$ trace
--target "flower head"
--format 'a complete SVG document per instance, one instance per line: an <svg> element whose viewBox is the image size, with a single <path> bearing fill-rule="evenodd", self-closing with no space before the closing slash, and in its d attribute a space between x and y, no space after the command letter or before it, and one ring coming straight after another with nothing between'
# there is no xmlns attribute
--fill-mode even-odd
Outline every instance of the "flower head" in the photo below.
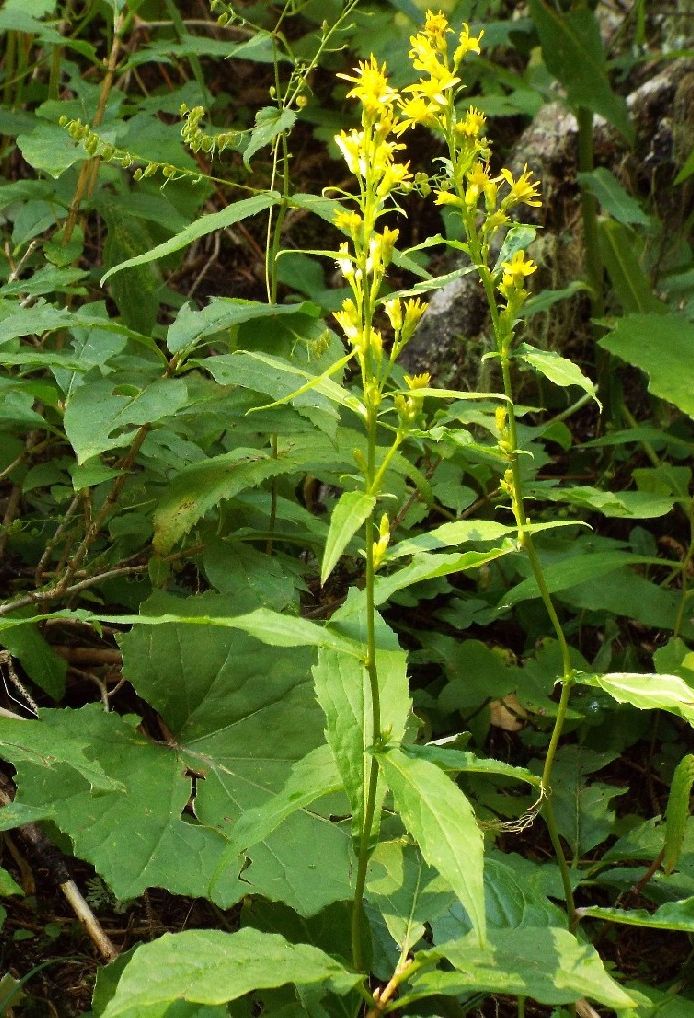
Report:
<svg viewBox="0 0 694 1018"><path fill-rule="evenodd" d="M456 66L470 52L481 54L480 42L485 32L481 31L477 37L470 35L469 26L465 23L459 37L458 45L454 54L454 62Z"/></svg>
<svg viewBox="0 0 694 1018"><path fill-rule="evenodd" d="M390 86L387 79L385 62L380 68L373 53L368 60L360 61L358 66L355 70L355 75L339 74L337 76L347 81L355 82L355 86L348 93L348 98L356 98L360 100L366 111L373 114L381 111L383 106L389 106L398 98L398 92Z"/></svg>
<svg viewBox="0 0 694 1018"><path fill-rule="evenodd" d="M507 297L512 290L520 290L524 288L525 278L533 274L537 267L531 259L526 258L524 250L514 252L509 260L503 262L501 266L503 273L502 282L499 288L503 295Z"/></svg>
<svg viewBox="0 0 694 1018"><path fill-rule="evenodd" d="M532 179L532 174L525 164L523 174L515 181L510 170L502 169L500 175L509 186L509 192L503 203L508 207L522 203L534 207L541 207L542 204L538 188L538 182Z"/></svg>

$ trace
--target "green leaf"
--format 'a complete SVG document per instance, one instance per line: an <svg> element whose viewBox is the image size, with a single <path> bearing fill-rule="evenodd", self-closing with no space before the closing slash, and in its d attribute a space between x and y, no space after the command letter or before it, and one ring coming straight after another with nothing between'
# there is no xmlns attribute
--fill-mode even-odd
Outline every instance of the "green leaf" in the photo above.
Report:
<svg viewBox="0 0 694 1018"><path fill-rule="evenodd" d="M667 306L653 294L651 284L639 262L639 248L633 231L628 227L612 219L599 219L598 224L598 236L601 258L608 273L618 300L625 314L639 313L667 313Z"/></svg>
<svg viewBox="0 0 694 1018"><path fill-rule="evenodd" d="M277 107L269 106L256 111L255 125L251 132L249 141L243 153L243 160L246 167L250 170L250 160L253 155L270 143L282 133L290 131L296 120L296 113L288 107L280 111Z"/></svg>
<svg viewBox="0 0 694 1018"><path fill-rule="evenodd" d="M554 384L565 387L572 386L578 386L589 395L595 397L596 387L582 372L578 366L571 361L562 357L553 350L542 350L524 343L519 345L515 356L536 370Z"/></svg>
<svg viewBox="0 0 694 1018"><path fill-rule="evenodd" d="M25 160L36 170L48 173L51 177L58 178L73 165L89 158L86 152L70 138L67 131L56 125L43 123L35 127L31 132L17 136L17 144Z"/></svg>
<svg viewBox="0 0 694 1018"><path fill-rule="evenodd" d="M602 166L591 172L582 172L577 174L578 181L584 189L598 199L604 211L620 223L627 224L635 223L645 227L649 226L651 221L649 216L643 211L639 203L624 187L611 171Z"/></svg>
<svg viewBox="0 0 694 1018"><path fill-rule="evenodd" d="M324 585L353 536L373 511L376 504L376 498L362 491L349 491L342 494L331 514L330 523L321 569L321 585Z"/></svg>
<svg viewBox="0 0 694 1018"><path fill-rule="evenodd" d="M505 261L509 261L516 252L525 250L534 240L536 233L535 227L523 224L515 224L510 227L505 236L493 270L493 274L500 270L502 265Z"/></svg>
<svg viewBox="0 0 694 1018"><path fill-rule="evenodd" d="M666 810L666 825L665 840L663 852L663 867L666 874L671 874L676 867L683 849L687 822L690 814L689 806L692 787L694 783L694 754L686 754L675 769L672 780Z"/></svg>
<svg viewBox="0 0 694 1018"><path fill-rule="evenodd" d="M583 107L601 115L618 128L627 140L633 140L634 130L630 121L625 100L612 90L607 72L599 25L592 10L585 8L559 12L545 0L529 0L530 13L541 40L544 59L548 69L566 89L569 104L575 109Z"/></svg>
<svg viewBox="0 0 694 1018"><path fill-rule="evenodd" d="M201 310L195 309L188 302L183 305L167 332L167 347L172 354L179 353L184 350L190 351L206 337L259 318L272 318L279 315L289 315L306 314L315 317L319 309L310 302L303 302L296 304L283 305L231 298L215 297ZM214 361L200 363L211 370L214 366ZM224 360L234 360L227 355Z"/></svg>
<svg viewBox="0 0 694 1018"><path fill-rule="evenodd" d="M562 486L555 486L553 482L547 483L539 482L529 484L526 489L526 495L542 500L568 503L572 505L597 511L609 518L621 518L648 519L662 516L673 510L674 498L644 491L623 491L619 492L605 491L588 485Z"/></svg>
<svg viewBox="0 0 694 1018"><path fill-rule="evenodd" d="M629 910L595 906L579 908L578 912L581 917L593 918L620 924L647 928L680 931L694 934L694 896L677 901L667 902L651 913L643 909Z"/></svg>
<svg viewBox="0 0 694 1018"><path fill-rule="evenodd" d="M263 841L293 813L308 806L320 797L341 790L342 783L332 750L328 745L321 745L294 764L284 786L276 795L259 806L246 810L234 827L231 848L235 854L241 853Z"/></svg>
<svg viewBox="0 0 694 1018"><path fill-rule="evenodd" d="M560 834L568 843L575 859L581 858L592 849L606 840L613 832L615 820L615 811L611 803L616 797L625 794L626 790L598 781L588 781L588 775L610 762L609 754L598 753L579 746L565 746L558 752L552 775L552 802Z"/></svg>
<svg viewBox="0 0 694 1018"><path fill-rule="evenodd" d="M67 665L46 641L37 627L29 623L24 626L19 626L5 632L0 639L0 645L8 649L12 655L18 659L31 679L55 701L59 701L64 694Z"/></svg>
<svg viewBox="0 0 694 1018"><path fill-rule="evenodd" d="M651 558L635 555L627 551L614 550L581 555L575 554L566 556L545 566L544 571L545 579L550 593L565 590L589 581L595 586L596 580L628 565L638 565L652 562ZM541 596L534 577L528 577L504 594L498 608L510 607L525 600Z"/></svg>
<svg viewBox="0 0 694 1018"><path fill-rule="evenodd" d="M147 252L129 259L117 266L112 267L101 279L101 286L109 278L117 272L157 260L175 252L216 230L225 229L234 224L273 206L281 199L277 192L268 192L263 194L240 200L219 212L203 216L185 229Z"/></svg>
<svg viewBox="0 0 694 1018"><path fill-rule="evenodd" d="M95 379L75 389L67 402L64 419L66 434L77 455L78 464L82 464L94 456L109 450L129 446L140 427L173 415L186 403L188 396L187 383L181 379L162 379L153 382L133 395L120 394L112 381Z"/></svg>
<svg viewBox="0 0 694 1018"><path fill-rule="evenodd" d="M516 550L516 546L509 541L508 544L485 552L470 551L459 554L443 555L431 555L423 552L416 555L411 563L387 576L382 576L377 579L375 587L375 603L379 605L387 602L393 593L428 579L445 576L465 570L477 568L487 563Z"/></svg>
<svg viewBox="0 0 694 1018"><path fill-rule="evenodd" d="M371 693L369 677L363 662L366 649L366 616L363 595L353 590L345 603L332 617L328 628L341 638L347 637L362 651L358 657L349 656L329 648L321 649L313 673L317 698L326 718L326 737L333 752L352 811L352 832L358 838L361 829L370 771L371 758L366 755L373 742ZM396 636L380 617L376 614L376 664L379 680L381 707L381 727L397 740L403 737L410 707L407 673L407 655L399 646ZM385 788L379 780L375 813L375 827L377 831Z"/></svg>
<svg viewBox="0 0 694 1018"><path fill-rule="evenodd" d="M424 859L443 876L464 905L475 930L478 944L484 943L486 935L483 871L484 850L483 839L470 803L461 790L435 765L425 760L412 759L399 750L394 748L377 753L377 759L405 826L419 844Z"/></svg>
<svg viewBox="0 0 694 1018"><path fill-rule="evenodd" d="M49 710L42 712L42 720L16 720L0 716L0 756L18 766L25 763L38 767L57 769L62 767L68 772L78 775L90 792L95 789L107 791L123 790L122 783L108 774L99 761L92 758L92 747L87 733L82 733L81 737L75 738L52 725L50 721L55 712ZM57 710L62 717L63 711Z"/></svg>
<svg viewBox="0 0 694 1018"><path fill-rule="evenodd" d="M103 1013L103 1018L159 1018L177 1001L209 1005L224 1004L255 990L277 987L290 983L302 986L321 986L327 992L345 995L363 980L363 976L349 971L324 952L310 945L290 943L278 934L263 933L252 928L246 928L232 934L211 930L192 930L176 934L166 934L154 942L138 947L123 972L113 996Z"/></svg>
<svg viewBox="0 0 694 1018"><path fill-rule="evenodd" d="M14 895L25 895L22 889L17 883L8 871L4 867L0 867L0 897L8 897Z"/></svg>
<svg viewBox="0 0 694 1018"><path fill-rule="evenodd" d="M591 945L581 943L566 930L561 928L524 926L520 929L490 929L488 933L488 947L480 947L473 934L441 945L432 951L418 953L417 959L423 961L443 956L455 967L455 972L419 972L412 979L413 994L405 991L409 1000L439 994L468 994L473 991L497 994L529 996L541 1004L555 1005L575 1002L578 998L587 997L612 1008L633 1007L634 1001L605 971L600 957Z"/></svg>
<svg viewBox="0 0 694 1018"><path fill-rule="evenodd" d="M578 672L575 676L576 681L595 687L602 688L619 703L628 703L640 709L663 709L684 719L694 726L694 689L677 676L665 674L647 674L618 672L603 674L593 674Z"/></svg>
<svg viewBox="0 0 694 1018"><path fill-rule="evenodd" d="M694 347L694 325L683 316L675 314L629 314L613 323L610 334L599 341L600 346L649 375L648 391L676 406L686 414L694 419L694 389L691 384L692 351Z"/></svg>
<svg viewBox="0 0 694 1018"><path fill-rule="evenodd" d="M509 764L495 759L478 757L475 753L446 747L445 745L429 744L425 745L407 744L402 746L402 752L411 758L427 760L446 771L458 773L469 773L490 774L507 777L525 782L535 787L540 787L541 781L539 777L523 767Z"/></svg>

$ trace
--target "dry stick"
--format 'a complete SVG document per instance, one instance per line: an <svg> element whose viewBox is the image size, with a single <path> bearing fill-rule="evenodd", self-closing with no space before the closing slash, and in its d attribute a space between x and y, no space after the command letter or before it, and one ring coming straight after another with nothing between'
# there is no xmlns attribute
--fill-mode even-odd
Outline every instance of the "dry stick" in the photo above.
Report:
<svg viewBox="0 0 694 1018"><path fill-rule="evenodd" d="M59 855L57 850L44 835L36 823L27 823L16 828L16 834L20 838L56 881L72 910L105 961L110 962L120 953L107 935L74 881L70 877L64 859ZM0 805L7 806L12 802L12 797L0 786Z"/></svg>
<svg viewBox="0 0 694 1018"><path fill-rule="evenodd" d="M80 493L78 492L72 500L54 534L46 544L43 552L35 571L35 581L37 585L41 583L44 571L52 553L78 507L80 502Z"/></svg>

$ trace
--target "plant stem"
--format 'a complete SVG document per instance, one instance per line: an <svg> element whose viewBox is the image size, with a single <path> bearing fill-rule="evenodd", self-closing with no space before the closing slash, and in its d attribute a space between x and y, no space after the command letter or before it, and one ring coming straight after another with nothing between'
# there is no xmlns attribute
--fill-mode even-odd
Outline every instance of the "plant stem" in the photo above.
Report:
<svg viewBox="0 0 694 1018"><path fill-rule="evenodd" d="M354 967L358 970L364 969L364 958L361 932L365 883L375 811L378 774L378 764L371 753L365 755L365 800L363 821L360 839L355 892L352 910L352 951ZM364 524L366 562L365 585L367 639L367 651L364 666L368 678L371 700L371 745L375 744L380 735L380 695L376 661L375 606L374 590L375 584L374 551L375 515L373 511ZM369 402L367 409L367 466L365 478L365 489L372 492L376 473L376 408Z"/></svg>

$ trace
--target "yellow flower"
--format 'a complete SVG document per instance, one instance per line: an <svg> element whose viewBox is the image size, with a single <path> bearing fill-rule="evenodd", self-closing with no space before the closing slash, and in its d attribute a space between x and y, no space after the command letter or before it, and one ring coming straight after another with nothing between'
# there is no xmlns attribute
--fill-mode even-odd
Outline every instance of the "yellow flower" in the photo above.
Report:
<svg viewBox="0 0 694 1018"><path fill-rule="evenodd" d="M355 87L347 94L347 98L356 98L360 100L366 111L372 113L379 112L383 106L391 105L398 97L397 91L390 86L386 74L386 63L379 67L375 56L372 54L367 61L359 61L358 68L355 68L355 75L339 74L337 76L347 81L355 82Z"/></svg>
<svg viewBox="0 0 694 1018"><path fill-rule="evenodd" d="M445 35L452 32L444 13L439 11L435 13L428 9L425 15L425 24L422 32L436 44L445 46Z"/></svg>
<svg viewBox="0 0 694 1018"><path fill-rule="evenodd" d="M535 207L541 207L542 204L538 188L538 182L533 180L531 171L527 171L527 163L524 167L524 171L518 179L514 181L511 171L507 169L502 169L500 175L509 185L510 191L504 202L505 206L510 206L521 203Z"/></svg>
<svg viewBox="0 0 694 1018"><path fill-rule="evenodd" d="M416 299L409 299L405 301L405 314L401 334L403 343L407 342L414 332L429 304L416 297Z"/></svg>
<svg viewBox="0 0 694 1018"><path fill-rule="evenodd" d="M420 374L412 376L406 374L404 377L405 382L409 390L411 391L429 387L431 380L431 376L429 372L425 372Z"/></svg>
<svg viewBox="0 0 694 1018"><path fill-rule="evenodd" d="M411 98L401 101L400 108L401 117L394 131L399 135L409 128L418 125L433 127L437 125L441 106L435 103L428 102L420 95L416 95Z"/></svg>
<svg viewBox="0 0 694 1018"><path fill-rule="evenodd" d="M336 227L341 230L350 234L353 239L355 238L363 224L361 216L355 211L340 211L335 214L333 221Z"/></svg>
<svg viewBox="0 0 694 1018"><path fill-rule="evenodd" d="M362 174L363 160L364 132L357 131L356 129L352 129L348 135L345 131L341 131L334 139L341 151L350 172L354 175Z"/></svg>
<svg viewBox="0 0 694 1018"><path fill-rule="evenodd" d="M396 333L401 329L403 322L402 306L399 298L390 298L384 302L384 309L391 325L391 326Z"/></svg>
<svg viewBox="0 0 694 1018"><path fill-rule="evenodd" d="M531 259L526 259L524 251L516 251L509 260L503 262L501 266L503 273L503 277L501 286L504 291L523 288L525 278L531 275L535 272L537 267Z"/></svg>
<svg viewBox="0 0 694 1018"><path fill-rule="evenodd" d="M454 56L454 64L457 65L468 53L473 52L480 55L480 42L485 32L481 31L477 37L470 36L469 26L464 24Z"/></svg>
<svg viewBox="0 0 694 1018"><path fill-rule="evenodd" d="M342 310L333 314L335 318L342 329L346 337L351 344L355 346L359 346L359 339L361 335L361 324L357 308L353 300L347 297L342 304Z"/></svg>
<svg viewBox="0 0 694 1018"><path fill-rule="evenodd" d="M416 97L421 97L440 106L445 106L447 102L446 92L459 83L460 79L449 72L447 68L441 66L437 73L430 76L429 80L423 79L411 85L405 87L404 92L410 92Z"/></svg>
<svg viewBox="0 0 694 1018"><path fill-rule="evenodd" d="M486 123L486 117L477 109L471 106L468 110L464 119L456 124L456 132L468 138L477 139L484 128Z"/></svg>
<svg viewBox="0 0 694 1018"><path fill-rule="evenodd" d="M434 204L443 206L446 205L455 206L460 208L464 207L464 202L457 195L452 192L439 189L435 189L435 199Z"/></svg>

